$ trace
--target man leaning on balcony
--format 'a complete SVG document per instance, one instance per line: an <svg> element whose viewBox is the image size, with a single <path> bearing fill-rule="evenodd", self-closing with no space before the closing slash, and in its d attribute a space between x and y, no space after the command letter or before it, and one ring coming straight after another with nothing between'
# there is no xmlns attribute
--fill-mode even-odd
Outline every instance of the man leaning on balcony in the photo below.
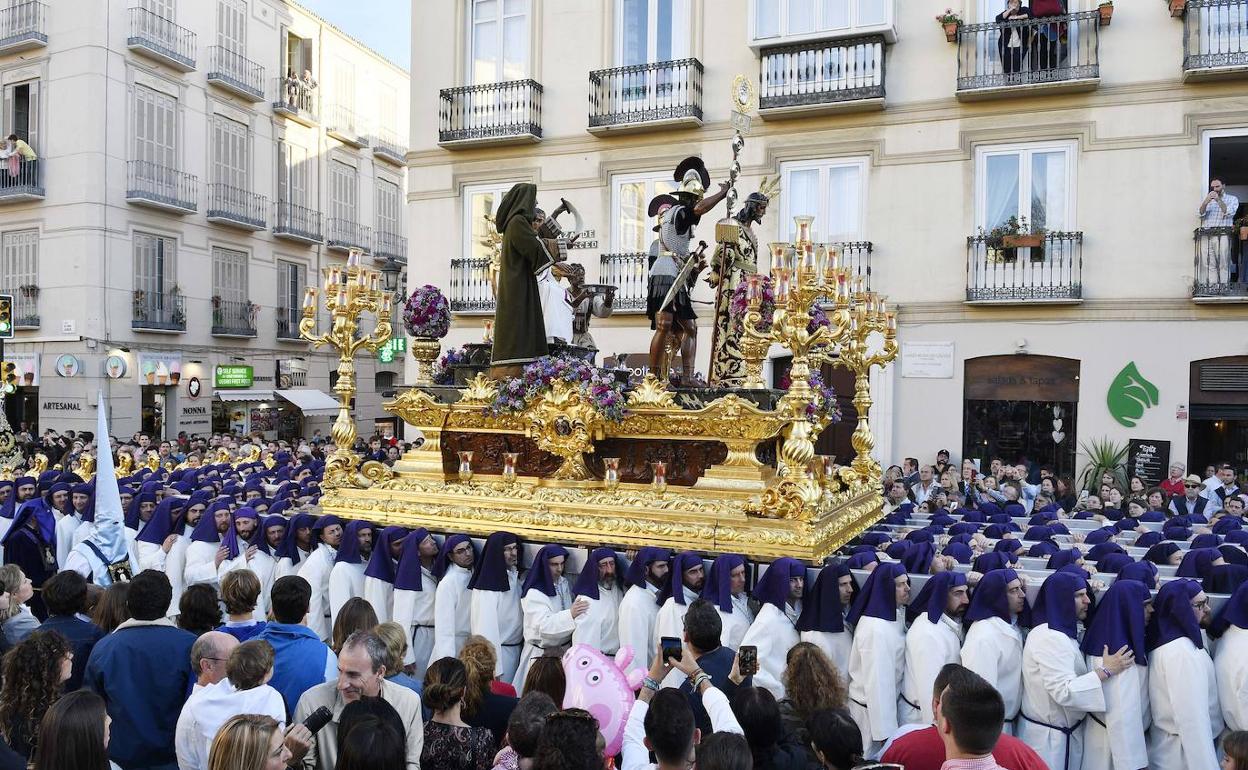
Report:
<svg viewBox="0 0 1248 770"><path fill-rule="evenodd" d="M1205 243L1205 256L1204 275L1198 277L1198 282L1225 286L1229 282L1230 264L1232 256L1232 229L1239 204L1237 197L1225 191L1223 180L1215 177L1209 183L1209 192L1202 201L1199 210L1202 228L1228 228L1222 233L1217 234L1209 233Z"/></svg>

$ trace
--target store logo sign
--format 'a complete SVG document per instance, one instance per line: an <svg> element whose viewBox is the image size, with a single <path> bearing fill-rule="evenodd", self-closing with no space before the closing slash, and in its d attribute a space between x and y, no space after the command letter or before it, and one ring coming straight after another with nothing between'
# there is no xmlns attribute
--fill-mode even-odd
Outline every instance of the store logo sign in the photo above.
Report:
<svg viewBox="0 0 1248 770"><path fill-rule="evenodd" d="M254 381L253 372L253 367L249 365L217 365L214 370L214 388L225 389L242 389L252 387Z"/></svg>
<svg viewBox="0 0 1248 770"><path fill-rule="evenodd" d="M1135 427L1138 421L1144 414L1146 410L1159 404L1159 389L1142 376L1134 362L1130 362L1119 372L1111 384L1107 394L1107 405L1111 415L1118 423L1126 427Z"/></svg>
<svg viewBox="0 0 1248 770"><path fill-rule="evenodd" d="M378 349L377 353L379 362L384 363L390 363L394 361L396 357L401 357L403 353L407 351L407 341L406 337L399 336L397 337L392 337Z"/></svg>

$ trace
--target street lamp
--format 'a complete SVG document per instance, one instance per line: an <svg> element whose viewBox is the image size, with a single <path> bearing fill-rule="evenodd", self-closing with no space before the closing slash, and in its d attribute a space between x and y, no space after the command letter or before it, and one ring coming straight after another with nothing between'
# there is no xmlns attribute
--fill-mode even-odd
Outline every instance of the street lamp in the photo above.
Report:
<svg viewBox="0 0 1248 770"><path fill-rule="evenodd" d="M402 272L402 265L391 256L387 256L385 263L378 269L382 275L383 288L386 292L392 295L396 294L399 290L400 282L400 276Z"/></svg>

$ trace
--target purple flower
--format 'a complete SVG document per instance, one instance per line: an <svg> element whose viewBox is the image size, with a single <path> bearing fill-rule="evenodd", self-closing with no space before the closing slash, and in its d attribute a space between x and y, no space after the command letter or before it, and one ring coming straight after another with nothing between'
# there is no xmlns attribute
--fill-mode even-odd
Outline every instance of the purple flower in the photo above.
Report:
<svg viewBox="0 0 1248 770"><path fill-rule="evenodd" d="M425 285L415 290L403 305L403 324L412 337L441 339L449 332L450 314L449 303L439 289L432 285Z"/></svg>

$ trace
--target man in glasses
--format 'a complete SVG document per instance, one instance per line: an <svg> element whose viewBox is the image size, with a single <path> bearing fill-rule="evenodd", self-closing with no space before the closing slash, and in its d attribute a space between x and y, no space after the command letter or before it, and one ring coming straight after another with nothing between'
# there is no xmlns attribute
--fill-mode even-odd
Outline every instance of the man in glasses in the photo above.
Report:
<svg viewBox="0 0 1248 770"><path fill-rule="evenodd" d="M1199 582L1189 579L1178 579L1163 584L1154 601L1155 610L1149 626L1148 644L1149 691L1153 720L1149 736L1149 767L1167 768L1174 767L1212 769L1219 766L1214 742L1224 727L1218 697L1218 685L1213 662L1205 648L1202 629L1209 627L1211 616L1209 601Z"/></svg>
<svg viewBox="0 0 1248 770"><path fill-rule="evenodd" d="M1174 496L1169 505L1176 515L1189 515L1196 516L1203 515L1208 504L1208 499L1203 496L1203 483L1197 475L1187 475L1183 480L1183 496Z"/></svg>

